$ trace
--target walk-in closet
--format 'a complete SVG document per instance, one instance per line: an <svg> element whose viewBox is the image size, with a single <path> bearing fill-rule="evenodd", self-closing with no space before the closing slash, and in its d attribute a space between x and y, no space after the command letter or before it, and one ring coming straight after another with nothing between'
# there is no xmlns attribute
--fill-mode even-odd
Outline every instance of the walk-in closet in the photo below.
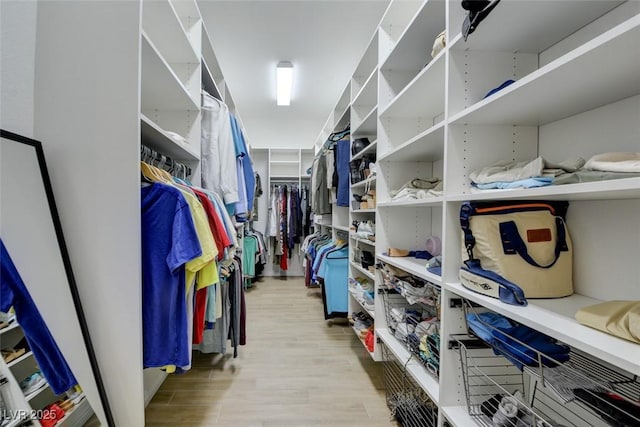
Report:
<svg viewBox="0 0 640 427"><path fill-rule="evenodd" d="M0 427L214 427L476 427L640 427L640 0L382 0L332 1L130 0L126 1L0 0Z"/></svg>

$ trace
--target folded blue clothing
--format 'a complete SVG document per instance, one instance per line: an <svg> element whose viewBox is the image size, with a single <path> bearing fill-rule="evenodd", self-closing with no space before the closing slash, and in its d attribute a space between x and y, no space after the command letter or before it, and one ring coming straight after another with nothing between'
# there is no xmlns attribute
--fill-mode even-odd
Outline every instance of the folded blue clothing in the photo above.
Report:
<svg viewBox="0 0 640 427"><path fill-rule="evenodd" d="M493 332L494 330L490 327L497 328L509 328L513 327L512 323L505 316L490 312L485 313L471 313L467 314L467 322L472 331L481 339L491 345L495 339Z"/></svg>
<svg viewBox="0 0 640 427"><path fill-rule="evenodd" d="M539 367L539 355L543 365L549 367L557 366L556 362L563 363L569 360L569 356L570 348L565 345L558 344L555 339L523 325L507 328L497 328L501 331L493 331L494 341L494 353L503 355L522 371L523 365Z"/></svg>
<svg viewBox="0 0 640 427"><path fill-rule="evenodd" d="M483 99L488 97L511 85L512 84L516 82L512 79L508 79L499 86L491 90L485 95Z"/></svg>
<svg viewBox="0 0 640 427"><path fill-rule="evenodd" d="M418 259L424 259L428 260L434 257L433 256L433 255L424 249L423 251L411 251L410 250L409 255Z"/></svg>
<svg viewBox="0 0 640 427"><path fill-rule="evenodd" d="M472 183L476 188L484 190L487 189L502 189L525 188L530 188L548 186L553 184L554 179L551 177L535 177L526 179L509 182L501 182L501 181L489 183L480 184Z"/></svg>
<svg viewBox="0 0 640 427"><path fill-rule="evenodd" d="M427 270L432 273L438 276L442 276L441 266L436 266L438 267L427 267Z"/></svg>

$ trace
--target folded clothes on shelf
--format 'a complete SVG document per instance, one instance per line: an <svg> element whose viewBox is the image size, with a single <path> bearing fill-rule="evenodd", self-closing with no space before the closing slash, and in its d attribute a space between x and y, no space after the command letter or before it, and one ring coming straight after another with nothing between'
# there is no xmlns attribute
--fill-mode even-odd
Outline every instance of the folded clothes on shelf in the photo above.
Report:
<svg viewBox="0 0 640 427"><path fill-rule="evenodd" d="M576 320L580 323L626 340L640 344L640 301L608 301L580 309L575 315Z"/></svg>
<svg viewBox="0 0 640 427"><path fill-rule="evenodd" d="M391 201L394 202L416 200L431 197L441 196L443 193L443 183L441 179L436 177L424 179L416 178L406 183L399 189L391 192Z"/></svg>
<svg viewBox="0 0 640 427"><path fill-rule="evenodd" d="M640 177L640 153L604 153L593 156L587 161L579 157L568 159L559 163L555 163L540 157L530 161L520 161L502 160L474 171L468 174L474 190L485 190L541 187L551 185L559 185L610 180L636 177Z"/></svg>
<svg viewBox="0 0 640 427"><path fill-rule="evenodd" d="M598 171L633 173L640 173L640 152L609 152L595 155L588 160L584 167L586 169Z"/></svg>

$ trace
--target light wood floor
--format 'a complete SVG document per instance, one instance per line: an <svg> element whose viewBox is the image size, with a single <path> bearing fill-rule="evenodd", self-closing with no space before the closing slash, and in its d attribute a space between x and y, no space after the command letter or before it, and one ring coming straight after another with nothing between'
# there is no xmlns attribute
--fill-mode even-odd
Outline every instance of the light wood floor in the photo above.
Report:
<svg viewBox="0 0 640 427"><path fill-rule="evenodd" d="M146 409L146 426L195 426L264 427L346 426L387 427L397 425L389 421L389 413L385 402L381 364L374 363L350 327L338 325L324 320L319 290L305 288L302 279L267 279L247 292L247 346L240 347L238 359L233 359L229 353L223 357L201 356L194 358L193 369L185 375L169 376Z"/></svg>

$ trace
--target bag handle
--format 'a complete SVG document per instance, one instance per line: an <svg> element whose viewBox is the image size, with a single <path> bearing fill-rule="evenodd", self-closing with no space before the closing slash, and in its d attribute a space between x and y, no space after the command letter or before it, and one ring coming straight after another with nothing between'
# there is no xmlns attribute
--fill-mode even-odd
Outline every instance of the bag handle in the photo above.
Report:
<svg viewBox="0 0 640 427"><path fill-rule="evenodd" d="M528 263L533 266L540 268L551 268L558 261L561 252L569 250L566 241L566 235L563 218L559 217L555 217L557 236L553 262L547 265L541 265L534 260L528 253L526 245L521 237L516 224L514 221L503 222L499 224L500 232L501 237L505 254L510 254L517 253Z"/></svg>

